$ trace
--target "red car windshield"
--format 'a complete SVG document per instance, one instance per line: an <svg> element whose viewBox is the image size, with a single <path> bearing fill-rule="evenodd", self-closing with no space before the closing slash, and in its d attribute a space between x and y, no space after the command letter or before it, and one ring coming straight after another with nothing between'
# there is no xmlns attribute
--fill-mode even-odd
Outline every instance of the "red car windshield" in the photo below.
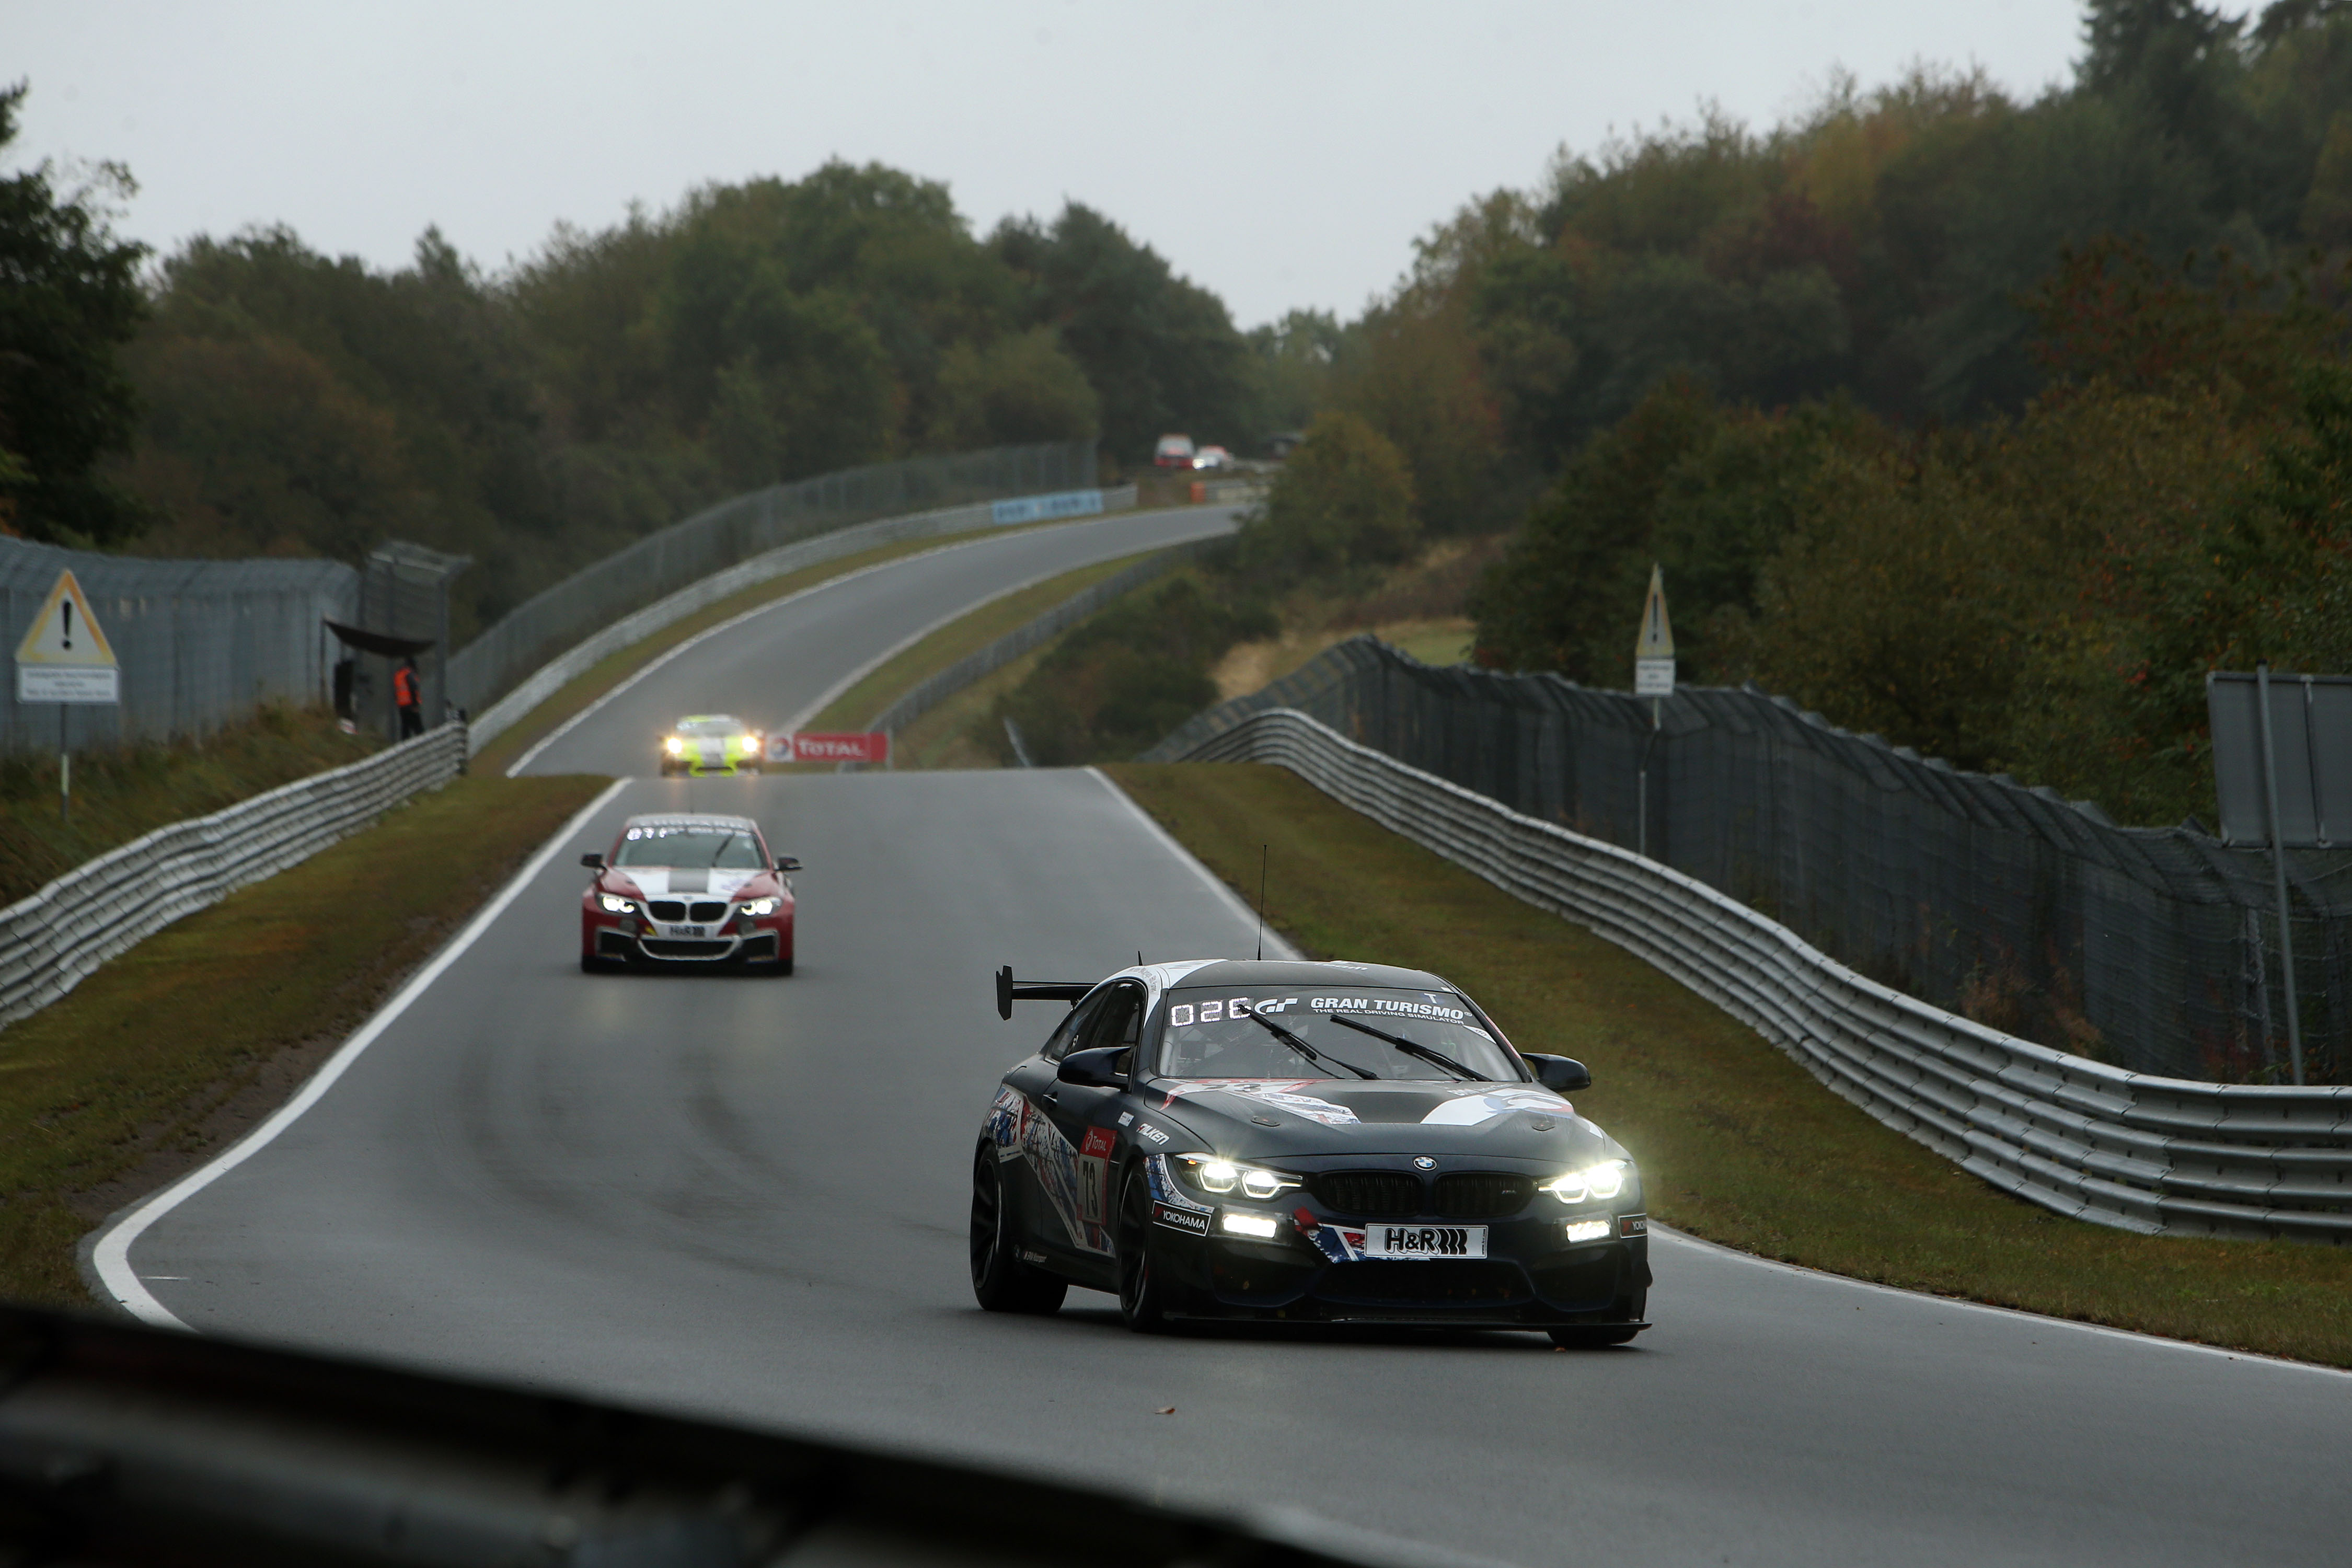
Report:
<svg viewBox="0 0 2352 1568"><path fill-rule="evenodd" d="M765 868L761 847L752 835L742 830L711 826L629 828L614 858L614 866L628 866L755 870Z"/></svg>

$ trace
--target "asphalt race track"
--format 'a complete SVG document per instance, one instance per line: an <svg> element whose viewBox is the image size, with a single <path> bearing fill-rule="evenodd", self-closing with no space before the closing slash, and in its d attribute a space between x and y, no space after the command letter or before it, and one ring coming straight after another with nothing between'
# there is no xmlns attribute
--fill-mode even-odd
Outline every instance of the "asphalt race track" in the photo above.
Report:
<svg viewBox="0 0 2352 1568"><path fill-rule="evenodd" d="M1528 1563L2341 1563L2352 1537L2352 1378L1989 1311L1775 1268L1669 1237L1654 1245L1654 1331L1625 1351L1557 1353L1541 1336L1232 1332L1150 1340L1120 1330L1109 1298L1080 1290L1057 1320L995 1319L973 1307L965 1273L967 1161L996 1077L1051 1025L1047 1007L996 1020L989 972L1084 978L1146 956L1246 952L1250 918L1091 772L1017 772L631 782L284 1134L147 1228L128 1255L153 1297L190 1326L1028 1468L1172 1500L1286 1507L1449 1552ZM1189 511L1018 534L882 568L701 645L602 710L532 763L533 769L649 773L653 736L680 711L717 708L778 723L910 632L1012 584L1198 530L1213 515ZM688 805L753 812L779 850L804 858L795 978L585 976L575 969L578 858L629 812Z"/></svg>

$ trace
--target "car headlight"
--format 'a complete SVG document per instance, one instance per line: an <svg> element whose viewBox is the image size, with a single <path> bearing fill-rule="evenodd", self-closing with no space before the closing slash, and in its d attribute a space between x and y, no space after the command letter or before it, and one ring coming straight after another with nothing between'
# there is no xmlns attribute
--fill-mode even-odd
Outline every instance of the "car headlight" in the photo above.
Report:
<svg viewBox="0 0 2352 1568"><path fill-rule="evenodd" d="M663 743L665 752L671 756L682 755L684 749L684 742L681 737L673 735L666 738Z"/></svg>
<svg viewBox="0 0 2352 1568"><path fill-rule="evenodd" d="M742 913L754 916L764 916L772 914L780 907L780 899L771 897L764 897L745 901L740 906Z"/></svg>
<svg viewBox="0 0 2352 1568"><path fill-rule="evenodd" d="M1613 1159L1582 1170L1563 1174L1539 1185L1538 1190L1549 1193L1564 1204L1576 1204L1592 1200L1605 1200L1616 1197L1624 1188L1629 1162Z"/></svg>
<svg viewBox="0 0 2352 1568"><path fill-rule="evenodd" d="M606 912L614 914L626 914L635 907L630 900L607 893L599 893L599 903Z"/></svg>
<svg viewBox="0 0 2352 1568"><path fill-rule="evenodd" d="M1271 1198L1285 1190L1301 1185L1299 1179L1281 1173L1242 1164L1207 1154L1176 1155L1176 1167L1187 1184L1204 1193L1221 1194L1240 1191L1245 1196L1260 1200Z"/></svg>

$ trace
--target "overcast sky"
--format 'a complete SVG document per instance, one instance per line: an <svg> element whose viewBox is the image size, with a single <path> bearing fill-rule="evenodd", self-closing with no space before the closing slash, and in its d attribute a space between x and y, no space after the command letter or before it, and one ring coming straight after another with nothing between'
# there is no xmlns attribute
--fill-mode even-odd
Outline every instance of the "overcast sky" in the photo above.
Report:
<svg viewBox="0 0 2352 1568"><path fill-rule="evenodd" d="M1978 66L2023 97L2066 79L2081 26L2075 1L1769 0L1459 0L1444 5L1336 0L1132 4L1067 0L799 4L305 0L0 0L0 80L27 78L34 90L11 161L109 158L128 163L142 188L121 226L160 248L259 222L287 222L315 247L398 267L428 223L493 270L536 249L557 220L601 227L637 199L659 209L706 180L803 174L830 157L882 162L946 183L979 232L1007 214L1051 215L1069 197L1099 208L1226 301L1244 327L1305 304L1354 314L1408 265L1412 240L1476 192L1535 183L1557 147L1591 150L1612 131L1691 116L1704 100L1762 124L1809 101L1838 65L1874 85L1917 60Z"/></svg>

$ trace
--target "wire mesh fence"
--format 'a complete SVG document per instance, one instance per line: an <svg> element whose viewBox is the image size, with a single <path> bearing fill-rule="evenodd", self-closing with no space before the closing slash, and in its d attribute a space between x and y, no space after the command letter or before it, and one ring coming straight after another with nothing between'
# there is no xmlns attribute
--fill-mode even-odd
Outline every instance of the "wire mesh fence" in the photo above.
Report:
<svg viewBox="0 0 2352 1568"><path fill-rule="evenodd" d="M359 575L349 564L311 560L163 561L105 555L0 537L0 634L12 656L42 608L61 571L71 569L119 662L121 701L114 705L20 704L12 670L0 708L0 752L53 751L63 738L68 747L210 732L268 700L322 701L333 657L323 622L352 619Z"/></svg>
<svg viewBox="0 0 2352 1568"><path fill-rule="evenodd" d="M1588 689L1556 677L1432 668L1366 637L1340 645L1263 690L1205 711L1144 754L1147 761L1177 758L1260 710L1295 707L1363 744L1528 814L1624 847L1634 847L1765 913L1868 977L1997 1029L2135 1071L2219 1082L2284 1082L2287 1048L2269 854L2188 829L2120 828L2093 806L1850 733L1759 689L1683 689L1656 706L1631 694ZM2352 1079L2352 852L2290 849L2285 858L2296 905L2292 925L2310 1082Z"/></svg>
<svg viewBox="0 0 2352 1568"><path fill-rule="evenodd" d="M729 500L596 562L517 607L450 658L446 674L448 700L478 713L551 658L608 623L749 557L817 533L867 520L998 498L1088 488L1097 482L1093 443L1066 442L1001 447L976 452L906 459L772 487Z"/></svg>

